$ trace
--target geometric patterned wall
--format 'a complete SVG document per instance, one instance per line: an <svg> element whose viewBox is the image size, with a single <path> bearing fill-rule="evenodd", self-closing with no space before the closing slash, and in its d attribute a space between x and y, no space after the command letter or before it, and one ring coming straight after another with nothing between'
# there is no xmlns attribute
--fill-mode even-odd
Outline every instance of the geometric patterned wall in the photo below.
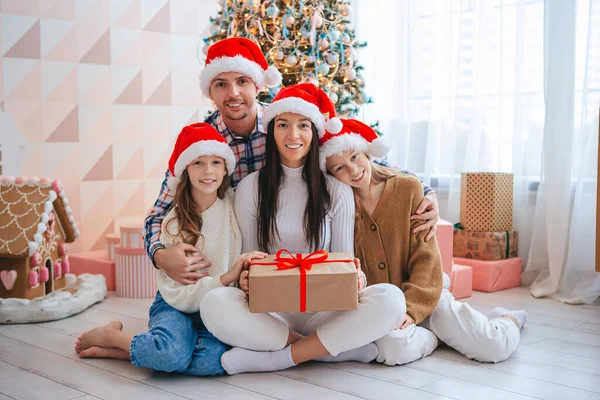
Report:
<svg viewBox="0 0 600 400"><path fill-rule="evenodd" d="M73 252L102 248L104 234L116 231L121 224L142 221L158 194L176 134L184 125L202 120L211 104L200 95L198 77L201 68L197 55L199 44L209 23L209 15L216 15L217 1L210 0L1 0L0 5L0 110L10 116L25 142L21 165L17 169L20 175L49 177L62 180L72 209L81 231L80 239L71 246Z"/></svg>

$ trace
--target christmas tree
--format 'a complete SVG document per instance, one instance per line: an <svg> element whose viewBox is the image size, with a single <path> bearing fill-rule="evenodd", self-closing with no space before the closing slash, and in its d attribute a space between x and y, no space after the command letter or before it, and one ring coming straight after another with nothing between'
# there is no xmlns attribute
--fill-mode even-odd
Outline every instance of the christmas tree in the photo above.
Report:
<svg viewBox="0 0 600 400"><path fill-rule="evenodd" d="M245 37L254 41L260 46L268 61L277 67L282 74L284 86L307 81L313 82L326 91L336 106L336 110L340 116L350 117L356 115L361 105L372 101L364 90L364 83L359 71L363 69L357 61L355 49L365 47L366 43L357 41L353 29L349 26L352 9L349 0L219 0L219 4L222 8L216 18L211 18L210 36L204 39L205 44L204 51L205 55L209 46L219 40L229 37ZM269 103L278 90L266 90L259 93L259 100Z"/></svg>

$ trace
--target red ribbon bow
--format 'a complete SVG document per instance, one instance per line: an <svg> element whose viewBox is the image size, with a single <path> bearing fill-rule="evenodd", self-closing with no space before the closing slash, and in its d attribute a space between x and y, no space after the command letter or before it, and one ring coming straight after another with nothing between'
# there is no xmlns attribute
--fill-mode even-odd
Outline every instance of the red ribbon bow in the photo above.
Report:
<svg viewBox="0 0 600 400"><path fill-rule="evenodd" d="M329 262L350 262L353 260L327 260L328 256L328 252L323 250L313 252L304 257L300 254L293 255L288 249L281 249L276 254L275 260L272 262L254 262L250 265L276 265L278 270L284 270L299 267L300 271L300 312L306 312L306 295L307 289L306 276L306 272L312 269L313 264ZM289 257L281 257L284 253L289 255Z"/></svg>

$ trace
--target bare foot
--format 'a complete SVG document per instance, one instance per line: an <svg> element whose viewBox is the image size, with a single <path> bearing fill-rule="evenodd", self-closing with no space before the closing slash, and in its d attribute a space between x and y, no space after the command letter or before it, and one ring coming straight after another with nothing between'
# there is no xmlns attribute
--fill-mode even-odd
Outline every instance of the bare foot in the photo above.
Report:
<svg viewBox="0 0 600 400"><path fill-rule="evenodd" d="M83 333L78 339L75 348L76 352L78 353L93 346L96 346L108 348L113 347L109 341L110 333L116 331L122 331L124 325L119 321L113 321L105 325Z"/></svg>
<svg viewBox="0 0 600 400"><path fill-rule="evenodd" d="M130 360L130 355L127 351L116 348L108 348L93 346L89 348L78 353L80 358L104 358L117 359Z"/></svg>

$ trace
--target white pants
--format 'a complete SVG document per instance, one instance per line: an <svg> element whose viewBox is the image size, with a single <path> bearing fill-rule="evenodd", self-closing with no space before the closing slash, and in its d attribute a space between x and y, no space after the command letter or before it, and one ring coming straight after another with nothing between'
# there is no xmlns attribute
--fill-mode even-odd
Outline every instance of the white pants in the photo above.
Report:
<svg viewBox="0 0 600 400"><path fill-rule="evenodd" d="M240 289L229 287L213 289L205 295L201 302L200 308L202 320L206 327L216 338L230 345L258 351L271 351L283 349L288 341L290 329L304 336L316 332L321 342L333 357L342 352L363 346L380 338L400 324L405 315L406 307L404 295L396 286L388 284L377 284L363 289L359 295L359 304L356 310L349 311L270 313L250 313L245 293Z"/></svg>
<svg viewBox="0 0 600 400"><path fill-rule="evenodd" d="M399 365L414 361L429 355L438 346L437 338L469 358L484 362L499 362L508 358L516 349L520 340L520 330L513 321L502 317L490 319L467 304L455 300L452 294L445 288L442 292L439 303L430 316L419 326L412 325L404 330L395 330L375 342L380 350L376 361L391 365Z"/></svg>

